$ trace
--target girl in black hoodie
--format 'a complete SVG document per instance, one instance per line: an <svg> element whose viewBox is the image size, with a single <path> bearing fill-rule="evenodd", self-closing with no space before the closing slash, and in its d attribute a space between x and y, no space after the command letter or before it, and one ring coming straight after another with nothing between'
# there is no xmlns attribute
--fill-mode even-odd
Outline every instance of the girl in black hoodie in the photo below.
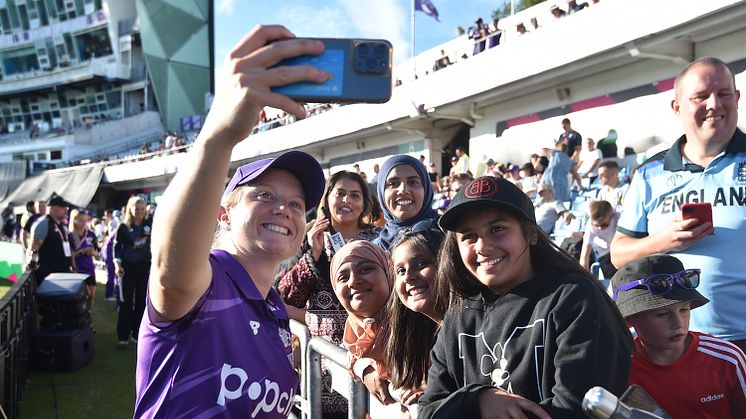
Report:
<svg viewBox="0 0 746 419"><path fill-rule="evenodd" d="M623 392L630 369L631 338L616 307L597 281L573 259L557 247L537 226L531 202L517 187L503 179L484 177L473 181L461 190L439 222L441 227L448 231L439 258L438 281L448 281L456 300L447 313L433 350L426 391L420 400L420 418L508 417L571 418L583 417L581 403L584 395L592 386L602 386L618 395Z"/></svg>

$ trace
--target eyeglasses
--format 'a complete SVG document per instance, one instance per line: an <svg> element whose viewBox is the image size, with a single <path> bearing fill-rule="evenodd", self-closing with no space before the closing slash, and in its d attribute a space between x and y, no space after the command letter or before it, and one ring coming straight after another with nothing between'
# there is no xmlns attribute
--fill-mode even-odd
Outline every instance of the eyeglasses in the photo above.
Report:
<svg viewBox="0 0 746 419"><path fill-rule="evenodd" d="M614 292L613 299L616 302L620 291L627 291L644 286L652 296L663 295L671 291L676 285L686 289L695 289L699 285L701 269L688 269L674 274L658 274L620 285Z"/></svg>

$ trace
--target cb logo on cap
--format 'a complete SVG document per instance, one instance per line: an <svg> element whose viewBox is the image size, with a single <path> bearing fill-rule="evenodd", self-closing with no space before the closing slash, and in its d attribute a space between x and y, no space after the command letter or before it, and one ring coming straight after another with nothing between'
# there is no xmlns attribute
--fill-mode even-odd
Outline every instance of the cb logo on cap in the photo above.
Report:
<svg viewBox="0 0 746 419"><path fill-rule="evenodd" d="M469 184L465 192L465 196L470 199L485 198L495 195L498 192L499 186L495 178L489 177L483 177L476 180Z"/></svg>

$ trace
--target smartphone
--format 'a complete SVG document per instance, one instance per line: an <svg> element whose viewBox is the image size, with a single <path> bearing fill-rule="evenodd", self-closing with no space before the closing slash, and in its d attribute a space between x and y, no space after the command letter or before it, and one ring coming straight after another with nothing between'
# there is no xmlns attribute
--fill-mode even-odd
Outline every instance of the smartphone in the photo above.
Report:
<svg viewBox="0 0 746 419"><path fill-rule="evenodd" d="M329 209L326 207L321 207L321 210L323 214L324 218L325 218L330 221L327 231L331 233L331 234L335 234L336 232L332 225L331 220L331 215Z"/></svg>
<svg viewBox="0 0 746 419"><path fill-rule="evenodd" d="M273 92L282 94L300 102L325 103L385 103L390 99L392 90L392 46L389 41L373 39L348 39L314 38L325 43L324 53L317 55L307 55L295 57L281 61L276 66L312 65L330 74L332 78L324 83L298 82L272 88Z"/></svg>
<svg viewBox="0 0 746 419"><path fill-rule="evenodd" d="M712 215L712 205L708 202L704 202L700 203L688 203L682 205L682 218L684 219L697 218L699 221L697 225L699 225L705 222L710 222L711 224L713 220Z"/></svg>
<svg viewBox="0 0 746 419"><path fill-rule="evenodd" d="M630 385L620 398L619 401L625 404L629 407L640 409L647 412L653 413L663 419L671 419L671 418L642 387L635 385Z"/></svg>
<svg viewBox="0 0 746 419"><path fill-rule="evenodd" d="M336 232L331 223L331 215L329 209L326 207L321 207L322 212L324 215L324 217L330 221L326 232L324 232L325 238L329 243L329 244L335 252L339 251L345 244L344 239L340 232Z"/></svg>

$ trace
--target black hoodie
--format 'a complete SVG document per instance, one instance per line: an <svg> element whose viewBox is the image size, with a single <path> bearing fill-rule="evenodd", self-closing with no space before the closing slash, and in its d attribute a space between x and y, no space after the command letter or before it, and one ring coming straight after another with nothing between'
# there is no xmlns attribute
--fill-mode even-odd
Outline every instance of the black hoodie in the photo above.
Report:
<svg viewBox="0 0 746 419"><path fill-rule="evenodd" d="M614 313L615 307L603 290L588 279L576 274L561 273L552 275L542 274L501 295L486 292L464 301L462 311L448 310L432 353L426 392L419 402L421 406L419 418L480 418L477 394L482 390L497 387L539 403L553 419L584 417L581 407L582 397L592 386L602 386L618 395L624 391L631 365L631 342L626 331Z"/></svg>

